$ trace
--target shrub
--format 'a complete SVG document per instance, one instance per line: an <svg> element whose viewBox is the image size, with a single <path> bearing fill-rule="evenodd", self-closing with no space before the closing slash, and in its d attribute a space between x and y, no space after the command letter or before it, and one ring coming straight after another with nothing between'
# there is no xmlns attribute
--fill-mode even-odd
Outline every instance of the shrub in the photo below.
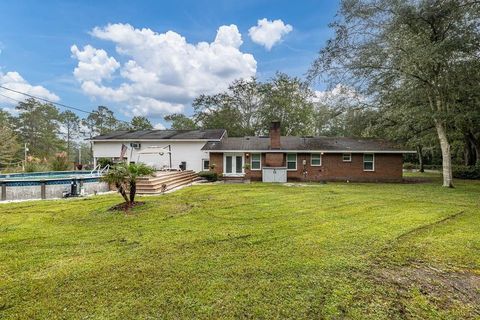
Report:
<svg viewBox="0 0 480 320"><path fill-rule="evenodd" d="M416 169L417 167L417 165L413 163L411 163L407 162L403 164L403 169L410 170Z"/></svg>
<svg viewBox="0 0 480 320"><path fill-rule="evenodd" d="M114 164L114 162L109 158L101 158L97 159L97 164L101 166L100 167L104 168L105 166L109 165L111 168Z"/></svg>
<svg viewBox="0 0 480 320"><path fill-rule="evenodd" d="M36 172L47 171L48 168L47 167L40 159L32 156L28 156L25 163L25 172Z"/></svg>
<svg viewBox="0 0 480 320"><path fill-rule="evenodd" d="M55 153L55 158L52 160L51 165L51 169L54 171L64 171L68 170L70 166L68 160L68 158L66 152Z"/></svg>
<svg viewBox="0 0 480 320"><path fill-rule="evenodd" d="M198 175L199 176L206 179L206 180L210 182L214 182L218 180L218 174L216 172L208 171L201 171L203 172L199 172Z"/></svg>
<svg viewBox="0 0 480 320"><path fill-rule="evenodd" d="M442 165L430 164L432 165L424 165L424 169L427 170L442 170Z"/></svg>
<svg viewBox="0 0 480 320"><path fill-rule="evenodd" d="M480 179L480 166L472 166L456 165L452 167L453 176L454 178L463 179Z"/></svg>

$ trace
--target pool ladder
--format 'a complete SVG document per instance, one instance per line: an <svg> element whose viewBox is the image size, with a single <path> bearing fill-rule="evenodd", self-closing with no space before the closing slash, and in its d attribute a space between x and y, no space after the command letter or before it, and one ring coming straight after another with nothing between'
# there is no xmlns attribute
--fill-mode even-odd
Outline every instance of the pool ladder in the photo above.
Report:
<svg viewBox="0 0 480 320"><path fill-rule="evenodd" d="M100 177L104 172L108 172L110 165L108 164L103 168L102 169L100 164L98 164L98 165L94 167L90 173L90 175L93 175L96 170L97 172L97 173Z"/></svg>

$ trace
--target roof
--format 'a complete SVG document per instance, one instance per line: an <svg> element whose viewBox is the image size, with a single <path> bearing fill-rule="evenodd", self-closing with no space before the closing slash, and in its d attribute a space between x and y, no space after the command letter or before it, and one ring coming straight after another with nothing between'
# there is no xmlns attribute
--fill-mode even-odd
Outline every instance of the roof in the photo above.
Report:
<svg viewBox="0 0 480 320"><path fill-rule="evenodd" d="M204 130L151 130L129 131L115 131L107 134L95 136L90 140L95 141L121 141L125 140L130 141L155 140L205 140L209 141L214 140L220 140L224 135L226 131L225 129L206 129Z"/></svg>
<svg viewBox="0 0 480 320"><path fill-rule="evenodd" d="M227 138L217 142L209 142L201 149L208 151L271 151L275 152L294 151L349 152L387 152L408 153L413 152L386 140L378 139L357 138L335 137L307 137L281 136L281 148L272 150L270 147L270 137L243 137L237 138L233 137Z"/></svg>

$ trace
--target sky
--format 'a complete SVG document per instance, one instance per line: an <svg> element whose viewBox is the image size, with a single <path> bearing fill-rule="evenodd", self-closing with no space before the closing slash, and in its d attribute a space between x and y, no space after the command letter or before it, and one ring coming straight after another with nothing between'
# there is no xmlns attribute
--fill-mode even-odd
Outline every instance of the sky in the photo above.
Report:
<svg viewBox="0 0 480 320"><path fill-rule="evenodd" d="M169 127L162 116L172 113L192 114L191 101L200 94L213 94L224 90L233 79L255 77L263 81L268 80L278 71L303 78L321 48L333 34L328 24L333 21L338 7L338 1L255 1L251 0L229 1L41 1L2 0L0 4L0 85L85 110L91 110L100 105L107 105L120 119L127 120L136 115L147 116L157 128ZM12 111L16 102L12 99L25 99L20 95L0 89L0 108ZM321 91L326 89L322 83L317 83L313 89Z"/></svg>

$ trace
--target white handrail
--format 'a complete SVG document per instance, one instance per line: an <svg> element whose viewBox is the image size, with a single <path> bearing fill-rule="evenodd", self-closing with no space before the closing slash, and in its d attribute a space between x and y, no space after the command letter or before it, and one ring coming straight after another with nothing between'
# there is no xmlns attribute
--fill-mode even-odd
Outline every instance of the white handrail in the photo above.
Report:
<svg viewBox="0 0 480 320"><path fill-rule="evenodd" d="M94 175L93 174L95 171L100 169L100 164L97 165L91 170L90 175Z"/></svg>
<svg viewBox="0 0 480 320"><path fill-rule="evenodd" d="M99 171L99 175L102 175L103 173L103 172L107 171L107 173L110 167L110 166L108 163L104 168Z"/></svg>

